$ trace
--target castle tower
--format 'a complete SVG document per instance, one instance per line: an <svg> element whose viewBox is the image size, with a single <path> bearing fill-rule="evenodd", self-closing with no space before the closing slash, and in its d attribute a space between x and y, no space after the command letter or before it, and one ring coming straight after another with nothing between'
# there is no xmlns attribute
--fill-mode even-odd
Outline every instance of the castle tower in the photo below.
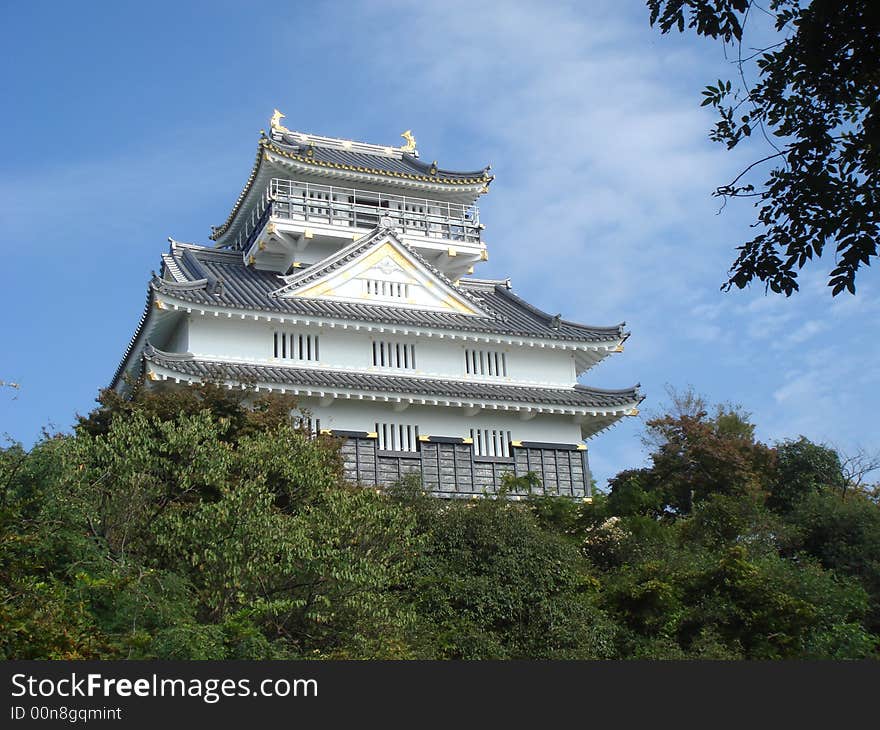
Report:
<svg viewBox="0 0 880 730"><path fill-rule="evenodd" d="M612 392L579 385L578 377L609 355L623 350L624 326L592 327L547 314L514 295L510 281L472 278L475 267L489 258L476 203L492 182L488 167L472 172L450 171L420 160L409 130L402 147L389 147L293 132L281 124L282 113L275 111L268 136L261 136L253 169L226 221L212 231L213 247L171 241L159 274L150 282L144 314L111 384L123 393L134 376L148 383L213 381L295 395L312 428L342 437L347 478L369 486L383 487L414 471L432 494L453 497L496 492L504 474L536 473L545 493L589 497L590 478L585 441L635 410L641 399L636 387Z"/></svg>

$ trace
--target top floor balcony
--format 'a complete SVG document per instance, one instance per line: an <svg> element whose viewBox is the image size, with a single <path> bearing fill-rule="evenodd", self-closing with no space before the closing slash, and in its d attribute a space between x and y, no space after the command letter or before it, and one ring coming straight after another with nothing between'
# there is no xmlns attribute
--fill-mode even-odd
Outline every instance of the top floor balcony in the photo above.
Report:
<svg viewBox="0 0 880 730"><path fill-rule="evenodd" d="M479 221L478 206L277 178L273 178L239 231L234 247L247 252L267 223L271 221L283 230L308 231L310 236L351 239L356 234L365 234L377 226L381 218L389 217L400 231L403 239L416 247L441 248L452 243L468 248L482 248L481 233L483 227Z"/></svg>

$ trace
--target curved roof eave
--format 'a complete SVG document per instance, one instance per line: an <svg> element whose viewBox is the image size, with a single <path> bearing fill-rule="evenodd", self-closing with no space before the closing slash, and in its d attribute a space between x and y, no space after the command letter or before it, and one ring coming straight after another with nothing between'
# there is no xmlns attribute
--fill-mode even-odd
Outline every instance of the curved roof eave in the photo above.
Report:
<svg viewBox="0 0 880 730"><path fill-rule="evenodd" d="M596 411L598 416L625 415L643 399L636 387L618 390L604 390L580 385L574 388L552 388L537 386L472 382L442 378L429 378L313 368L268 365L197 358L189 353L167 353L147 344L143 358L159 367L179 374L202 379L216 379L245 384L252 382L311 391L372 392L400 395L407 398L421 399L424 395L433 400L480 402L487 404L510 403L532 406Z"/></svg>
<svg viewBox="0 0 880 730"><path fill-rule="evenodd" d="M115 389L128 367L129 359L136 348L139 340L145 329L149 319L154 309L154 297L156 289L153 283L154 279L151 280L147 288L147 292L145 306L140 319L134 333L131 338L118 366L111 380L109 387Z"/></svg>
<svg viewBox="0 0 880 730"><path fill-rule="evenodd" d="M549 323L551 323L558 318L540 309L513 293L506 283L497 283L495 286L495 291L509 298L525 309L531 312L536 316L545 320ZM610 334L614 333L625 341L631 335L623 329L627 322L622 322L616 325L608 326L593 326L569 320L563 319L559 316L558 321L559 326L563 324L575 328L596 332L606 331Z"/></svg>

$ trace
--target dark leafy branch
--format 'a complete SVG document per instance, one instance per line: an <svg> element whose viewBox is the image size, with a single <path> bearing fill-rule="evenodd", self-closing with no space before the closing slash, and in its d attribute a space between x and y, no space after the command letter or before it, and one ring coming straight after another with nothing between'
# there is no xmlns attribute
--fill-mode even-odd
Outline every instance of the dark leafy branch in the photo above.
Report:
<svg viewBox="0 0 880 730"><path fill-rule="evenodd" d="M766 8L748 0L647 0L651 22L663 33L687 28L735 48L736 82L721 80L703 90L702 106L712 106L719 114L709 138L732 149L760 130L763 141L773 151L747 166L731 183L717 187L714 194L725 199L755 196L757 235L741 245L724 288L745 287L757 278L771 291L788 295L798 289L798 271L831 247L835 259L827 277L833 296L845 290L854 294L857 272L877 257L880 193L880 4L872 0L771 0ZM770 15L781 40L743 56L743 44L753 10ZM746 175L765 163L773 163L762 183L737 184Z"/></svg>

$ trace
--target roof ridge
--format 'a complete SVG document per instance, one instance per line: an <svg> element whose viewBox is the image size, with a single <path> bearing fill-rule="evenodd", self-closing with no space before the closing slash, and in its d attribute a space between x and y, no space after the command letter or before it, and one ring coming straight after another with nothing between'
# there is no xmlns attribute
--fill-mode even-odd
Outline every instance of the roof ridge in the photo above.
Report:
<svg viewBox="0 0 880 730"><path fill-rule="evenodd" d="M491 168L491 165L487 165L483 168L469 171L457 171L438 167L435 160L431 163L422 162L420 159L411 154L403 153L402 158L418 169L431 175L440 175L444 174L453 175L462 175L470 177L477 177L481 176L486 177L488 172Z"/></svg>
<svg viewBox="0 0 880 730"><path fill-rule="evenodd" d="M206 278L191 280L184 282L170 281L156 277L150 281L150 287L157 291L166 291L175 292L196 290L206 288L210 281Z"/></svg>
<svg viewBox="0 0 880 730"><path fill-rule="evenodd" d="M495 279L472 277L461 277L459 282L465 283L488 284L492 284L494 285L499 284L503 285L511 282L510 276L502 279Z"/></svg>
<svg viewBox="0 0 880 730"><path fill-rule="evenodd" d="M148 341L144 345L143 356L148 359L152 359L156 357L162 358L174 361L199 361L191 352L181 353L177 353L161 350Z"/></svg>
<svg viewBox="0 0 880 730"><path fill-rule="evenodd" d="M288 146L294 147L311 146L339 149L402 159L403 152L400 148L390 145L381 145L367 142L313 134L296 130L273 130L271 137L272 141Z"/></svg>

